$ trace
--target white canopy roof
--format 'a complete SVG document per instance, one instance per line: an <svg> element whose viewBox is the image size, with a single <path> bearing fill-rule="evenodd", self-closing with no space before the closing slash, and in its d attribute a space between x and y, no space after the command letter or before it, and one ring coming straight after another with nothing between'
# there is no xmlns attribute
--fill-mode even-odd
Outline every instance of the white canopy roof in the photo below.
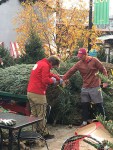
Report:
<svg viewBox="0 0 113 150"><path fill-rule="evenodd" d="M113 35L106 35L104 36L98 37L97 39L104 41L104 40L113 39Z"/></svg>

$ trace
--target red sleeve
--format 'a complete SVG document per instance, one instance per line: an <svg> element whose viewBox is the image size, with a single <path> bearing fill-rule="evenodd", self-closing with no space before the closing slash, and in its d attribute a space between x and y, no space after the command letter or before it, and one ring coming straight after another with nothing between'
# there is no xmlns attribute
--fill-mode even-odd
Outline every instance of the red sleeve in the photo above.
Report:
<svg viewBox="0 0 113 150"><path fill-rule="evenodd" d="M105 67L103 65L99 60L95 58L96 65L99 70L103 75L108 76L107 71Z"/></svg>
<svg viewBox="0 0 113 150"><path fill-rule="evenodd" d="M48 66L44 66L43 68L42 66L42 80L43 84L47 84L46 85L54 83L53 82L53 81L50 76L50 68Z"/></svg>
<svg viewBox="0 0 113 150"><path fill-rule="evenodd" d="M59 81L60 80L60 76L52 73L50 73L50 77L52 77L57 78L55 79Z"/></svg>

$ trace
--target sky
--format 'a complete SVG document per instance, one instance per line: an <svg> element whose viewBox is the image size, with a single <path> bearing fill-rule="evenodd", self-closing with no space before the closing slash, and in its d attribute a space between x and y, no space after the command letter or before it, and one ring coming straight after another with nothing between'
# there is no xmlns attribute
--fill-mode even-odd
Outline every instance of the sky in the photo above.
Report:
<svg viewBox="0 0 113 150"><path fill-rule="evenodd" d="M80 1L78 0L63 0L63 3L64 7L68 8L67 9L71 7L72 5L75 6L76 6L77 1ZM110 0L110 3L109 8L110 8L109 12L110 16L113 16L113 0ZM87 4L88 9L89 7L89 0L84 0ZM94 3L94 0L93 1Z"/></svg>

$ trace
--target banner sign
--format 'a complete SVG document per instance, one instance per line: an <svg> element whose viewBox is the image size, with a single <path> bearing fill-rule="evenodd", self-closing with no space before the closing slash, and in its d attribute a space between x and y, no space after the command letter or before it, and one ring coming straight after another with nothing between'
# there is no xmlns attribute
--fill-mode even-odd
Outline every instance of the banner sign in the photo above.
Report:
<svg viewBox="0 0 113 150"><path fill-rule="evenodd" d="M94 24L98 25L102 25L109 24L109 0L94 0Z"/></svg>

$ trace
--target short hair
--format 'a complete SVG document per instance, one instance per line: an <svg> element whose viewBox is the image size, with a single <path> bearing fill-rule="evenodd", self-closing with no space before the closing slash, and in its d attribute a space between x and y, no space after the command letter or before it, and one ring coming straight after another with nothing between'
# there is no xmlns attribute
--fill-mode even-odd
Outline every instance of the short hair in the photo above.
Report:
<svg viewBox="0 0 113 150"><path fill-rule="evenodd" d="M60 59L58 57L54 56L50 56L48 59L48 61L52 63L52 66L59 66L60 62Z"/></svg>

